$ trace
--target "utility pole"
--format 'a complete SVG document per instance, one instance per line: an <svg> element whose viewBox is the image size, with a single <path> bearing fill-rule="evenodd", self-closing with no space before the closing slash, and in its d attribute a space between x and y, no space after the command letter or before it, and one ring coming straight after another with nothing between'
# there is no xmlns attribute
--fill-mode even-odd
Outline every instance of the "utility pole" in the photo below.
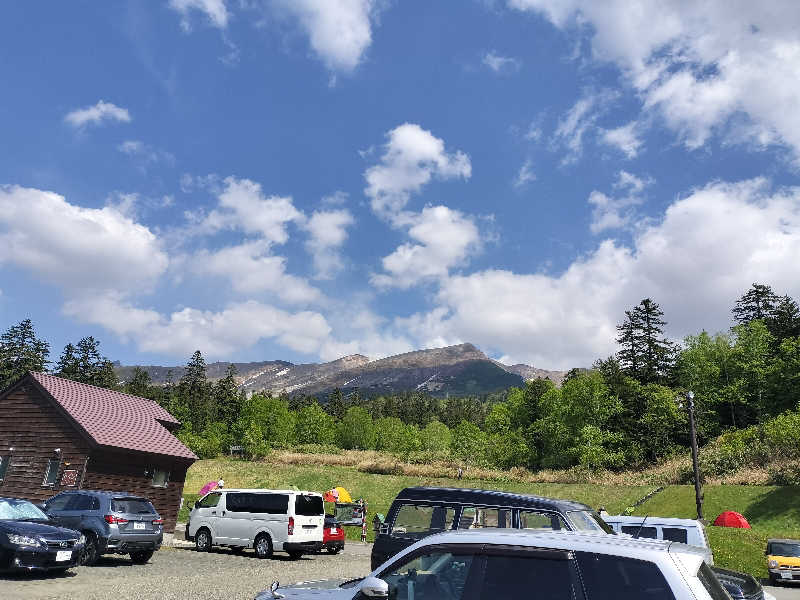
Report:
<svg viewBox="0 0 800 600"><path fill-rule="evenodd" d="M696 432L694 408L694 392L688 391L686 396L688 401L688 408L690 428L692 456L694 477L694 482L697 513L697 519L703 521L702 503L703 505L703 495L701 485L698 455L698 450Z"/></svg>

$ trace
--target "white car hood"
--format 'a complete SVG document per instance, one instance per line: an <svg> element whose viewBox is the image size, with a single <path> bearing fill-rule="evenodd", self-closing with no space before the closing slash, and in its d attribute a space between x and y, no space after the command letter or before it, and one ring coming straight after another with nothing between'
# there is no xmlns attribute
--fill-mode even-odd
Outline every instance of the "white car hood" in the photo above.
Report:
<svg viewBox="0 0 800 600"><path fill-rule="evenodd" d="M256 600L272 600L279 596L289 600L301 600L305 599L324 600L350 600L356 595L359 588L358 581L346 588L338 587L347 580L338 579L296 583L285 586L281 585L276 591L276 597L268 589L256 596Z"/></svg>

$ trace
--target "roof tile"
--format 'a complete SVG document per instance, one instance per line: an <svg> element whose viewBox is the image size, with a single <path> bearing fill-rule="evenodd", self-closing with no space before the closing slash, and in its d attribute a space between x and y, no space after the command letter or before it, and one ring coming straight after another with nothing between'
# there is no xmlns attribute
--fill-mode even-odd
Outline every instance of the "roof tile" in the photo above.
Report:
<svg viewBox="0 0 800 600"><path fill-rule="evenodd" d="M32 376L64 409L98 445L196 460L197 456L186 447L159 422L178 424L176 419L156 403L147 399L46 374L34 372Z"/></svg>

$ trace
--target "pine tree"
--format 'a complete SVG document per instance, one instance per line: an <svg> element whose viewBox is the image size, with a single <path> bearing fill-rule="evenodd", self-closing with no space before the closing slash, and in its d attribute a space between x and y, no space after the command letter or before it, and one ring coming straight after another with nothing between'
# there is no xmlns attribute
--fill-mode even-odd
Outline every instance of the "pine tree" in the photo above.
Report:
<svg viewBox="0 0 800 600"><path fill-rule="evenodd" d="M65 347L56 365L55 375L76 381L80 374L77 355L75 346L69 342Z"/></svg>
<svg viewBox="0 0 800 600"><path fill-rule="evenodd" d="M756 319L765 320L771 317L779 301L778 297L772 290L770 286L761 284L753 283L751 287L735 304L732 313L735 322L740 325L746 324Z"/></svg>
<svg viewBox="0 0 800 600"><path fill-rule="evenodd" d="M228 367L227 372L225 377L217 381L214 387L214 397L217 409L218 416L220 420L230 426L238 419L241 408L241 397L235 380L235 376L237 372L235 365L231 363Z"/></svg>
<svg viewBox="0 0 800 600"><path fill-rule="evenodd" d="M119 385L113 363L107 358L102 356L99 349L100 342L91 336L80 339L76 347L69 343L65 347L57 364L56 374L74 381L111 389L117 389Z"/></svg>
<svg viewBox="0 0 800 600"><path fill-rule="evenodd" d="M151 389L152 381L149 373L140 367L136 366L129 381L125 382L124 388L125 392L136 396L149 398L151 395Z"/></svg>
<svg viewBox="0 0 800 600"><path fill-rule="evenodd" d="M782 341L786 339L800 336L800 308L796 302L787 295L779 299L773 310L771 315L765 320L769 332L774 336L776 344L779 346Z"/></svg>
<svg viewBox="0 0 800 600"><path fill-rule="evenodd" d="M616 356L625 373L637 379L640 374L640 351L638 344L637 331L641 328L641 324L639 320L639 313L634 309L625 311L625 321L621 324L617 325L617 331L620 333L616 340L617 344L621 347Z"/></svg>
<svg viewBox="0 0 800 600"><path fill-rule="evenodd" d="M662 318L664 313L657 304L647 297L631 310L625 312L626 320L616 327L620 334L616 341L622 347L616 356L625 374L643 383L657 383L665 381L669 375L674 361L675 348L673 344L663 336L663 327L667 324Z"/></svg>
<svg viewBox="0 0 800 600"><path fill-rule="evenodd" d="M208 424L216 419L216 408L211 387L207 380L206 364L201 353L198 349L187 364L178 386L177 394L179 398L178 402L183 405L180 412L187 412L194 431L202 431Z"/></svg>
<svg viewBox="0 0 800 600"><path fill-rule="evenodd" d="M338 420L342 419L347 409L347 405L343 397L341 389L337 387L333 391L328 399L327 408L327 412L336 419Z"/></svg>
<svg viewBox="0 0 800 600"><path fill-rule="evenodd" d="M0 338L0 389L6 388L30 371L40 372L46 370L50 348L48 343L37 338L30 319L25 319L18 324L9 328Z"/></svg>

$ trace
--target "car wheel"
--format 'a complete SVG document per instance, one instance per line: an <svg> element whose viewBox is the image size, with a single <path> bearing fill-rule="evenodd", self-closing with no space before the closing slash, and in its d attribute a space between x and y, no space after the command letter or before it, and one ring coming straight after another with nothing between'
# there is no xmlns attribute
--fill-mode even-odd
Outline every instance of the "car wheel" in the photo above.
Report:
<svg viewBox="0 0 800 600"><path fill-rule="evenodd" d="M291 560L297 560L301 558L303 554L303 552L298 550L291 550L293 551L288 551L288 554Z"/></svg>
<svg viewBox="0 0 800 600"><path fill-rule="evenodd" d="M136 564L146 564L152 557L155 551L151 550L143 551L131 552L130 556L133 563Z"/></svg>
<svg viewBox="0 0 800 600"><path fill-rule="evenodd" d="M329 547L327 550L329 551L327 552L334 555L339 553L342 549L343 548L337 547Z"/></svg>
<svg viewBox="0 0 800 600"><path fill-rule="evenodd" d="M778 579L774 574L770 573L769 576L769 582L771 586L777 586L778 582Z"/></svg>
<svg viewBox="0 0 800 600"><path fill-rule="evenodd" d="M54 575L58 576L62 576L66 574L69 569L69 567L65 568L61 568L51 569L49 572Z"/></svg>
<svg viewBox="0 0 800 600"><path fill-rule="evenodd" d="M80 564L84 566L91 566L95 564L99 558L99 550L97 538L94 534L85 531L85 543L79 559Z"/></svg>
<svg viewBox="0 0 800 600"><path fill-rule="evenodd" d="M195 538L196 550L200 552L207 552L210 550L212 541L210 532L207 528L202 528L196 533Z"/></svg>
<svg viewBox="0 0 800 600"><path fill-rule="evenodd" d="M263 559L270 558L273 553L273 549L271 540L269 536L265 534L261 534L254 540L254 548L257 557Z"/></svg>

